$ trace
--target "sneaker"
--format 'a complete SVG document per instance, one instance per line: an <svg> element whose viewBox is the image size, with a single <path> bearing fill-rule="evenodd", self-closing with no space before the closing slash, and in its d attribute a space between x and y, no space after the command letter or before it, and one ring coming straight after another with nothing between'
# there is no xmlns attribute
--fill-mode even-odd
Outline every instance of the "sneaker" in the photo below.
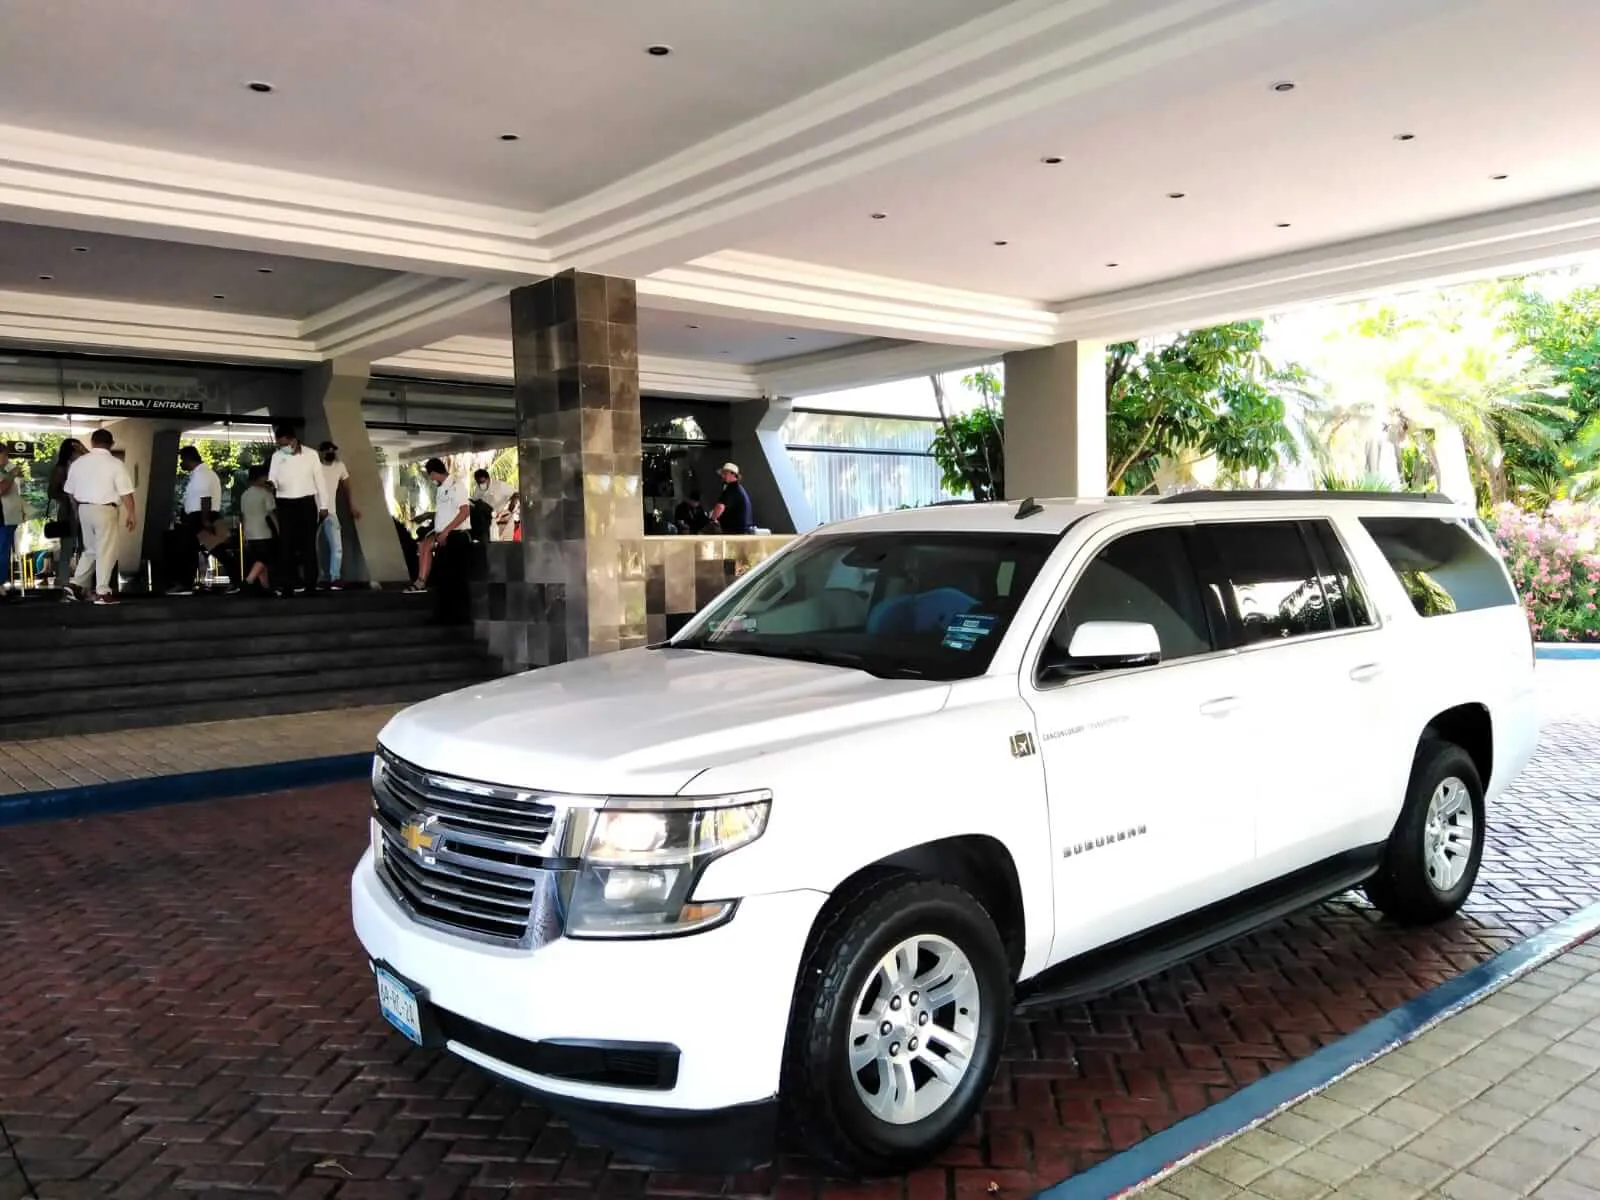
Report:
<svg viewBox="0 0 1600 1200"><path fill-rule="evenodd" d="M75 586L69 583L63 586L61 599L63 603L77 603L83 599Z"/></svg>
<svg viewBox="0 0 1600 1200"><path fill-rule="evenodd" d="M120 604L120 599L113 593L99 593L94 596L92 603L98 606L114 606Z"/></svg>

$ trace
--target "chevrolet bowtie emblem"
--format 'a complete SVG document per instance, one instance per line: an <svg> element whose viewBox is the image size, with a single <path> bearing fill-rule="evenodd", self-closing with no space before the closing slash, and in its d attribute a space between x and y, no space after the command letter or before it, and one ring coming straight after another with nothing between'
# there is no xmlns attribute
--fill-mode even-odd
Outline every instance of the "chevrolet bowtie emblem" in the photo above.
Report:
<svg viewBox="0 0 1600 1200"><path fill-rule="evenodd" d="M407 849L414 853L420 853L434 848L438 839L434 834L427 832L427 823L423 821L410 821L403 826L400 832L402 840Z"/></svg>

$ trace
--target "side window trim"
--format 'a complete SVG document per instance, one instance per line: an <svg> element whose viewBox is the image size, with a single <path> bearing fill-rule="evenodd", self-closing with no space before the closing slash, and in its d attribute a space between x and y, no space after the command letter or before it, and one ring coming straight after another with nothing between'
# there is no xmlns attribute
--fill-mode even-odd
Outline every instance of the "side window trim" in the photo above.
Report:
<svg viewBox="0 0 1600 1200"><path fill-rule="evenodd" d="M1023 673L1034 694L1048 694L1105 680L1116 679L1232 656L1237 651L1224 644L1224 632L1216 627L1216 616L1198 571L1192 520L1114 527L1105 536L1092 538L1070 562L1033 635L1031 648L1024 654ZM1076 678L1042 682L1040 675L1043 658L1049 646L1050 636L1085 573L1110 546L1125 538L1159 530L1172 530L1177 533L1185 555L1185 563L1200 595L1213 647L1210 651L1160 663L1154 666L1084 675Z"/></svg>

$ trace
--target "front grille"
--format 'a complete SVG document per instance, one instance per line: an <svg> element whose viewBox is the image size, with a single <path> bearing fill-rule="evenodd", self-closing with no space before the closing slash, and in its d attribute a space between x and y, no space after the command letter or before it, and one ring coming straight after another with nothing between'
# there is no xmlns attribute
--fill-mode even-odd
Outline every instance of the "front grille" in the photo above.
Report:
<svg viewBox="0 0 1600 1200"><path fill-rule="evenodd" d="M392 894L421 921L478 937L526 944L542 890L552 878L546 867L557 810L537 793L442 775L414 766L379 746L372 782L373 814L381 838L378 871Z"/></svg>

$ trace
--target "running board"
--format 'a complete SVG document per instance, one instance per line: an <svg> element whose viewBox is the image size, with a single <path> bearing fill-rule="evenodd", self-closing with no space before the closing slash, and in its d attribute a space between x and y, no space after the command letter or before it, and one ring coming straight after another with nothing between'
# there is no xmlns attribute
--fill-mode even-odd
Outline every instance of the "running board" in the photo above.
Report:
<svg viewBox="0 0 1600 1200"><path fill-rule="evenodd" d="M1155 975L1303 909L1360 885L1377 871L1385 846L1379 843L1335 856L1239 895L1058 964L1019 985L1016 1007L1019 1012L1089 1000Z"/></svg>

